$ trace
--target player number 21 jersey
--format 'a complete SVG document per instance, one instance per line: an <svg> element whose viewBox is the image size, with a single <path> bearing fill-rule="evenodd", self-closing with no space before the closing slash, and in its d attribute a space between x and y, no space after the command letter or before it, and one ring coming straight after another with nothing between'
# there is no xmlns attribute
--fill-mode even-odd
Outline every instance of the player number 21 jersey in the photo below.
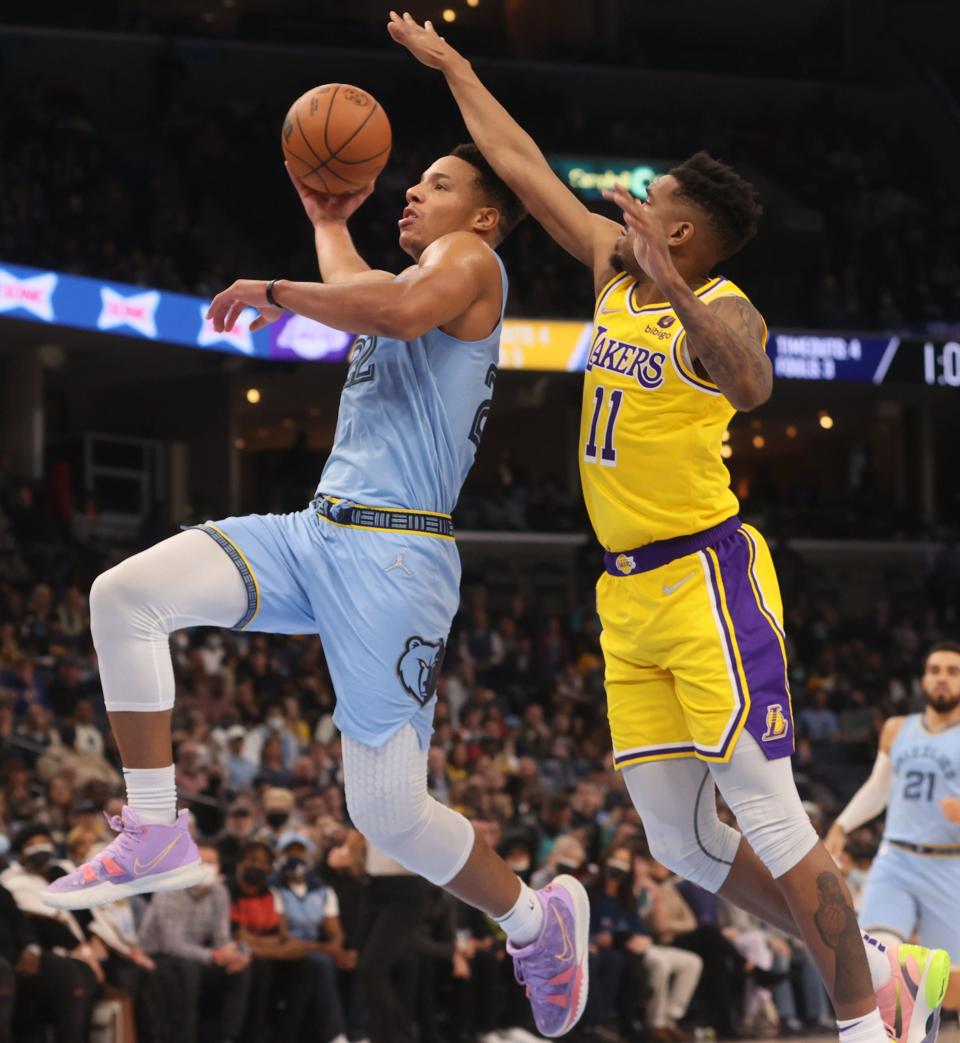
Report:
<svg viewBox="0 0 960 1043"><path fill-rule="evenodd" d="M592 342L587 355L580 428L580 472L586 507L600 543L609 551L620 551L710 528L737 513L738 505L721 455L722 437L735 411L715 385L695 371L686 348L684 330L673 308L667 302L640 307L635 303L636 280L624 272L605 285L597 300ZM746 297L742 290L724 277L716 277L695 292L705 304L724 296Z"/></svg>

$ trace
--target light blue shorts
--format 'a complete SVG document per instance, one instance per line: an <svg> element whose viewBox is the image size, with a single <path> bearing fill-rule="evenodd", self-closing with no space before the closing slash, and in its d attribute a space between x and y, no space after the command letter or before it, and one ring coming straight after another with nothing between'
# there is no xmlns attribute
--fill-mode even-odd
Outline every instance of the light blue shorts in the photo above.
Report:
<svg viewBox="0 0 960 1043"><path fill-rule="evenodd" d="M209 534L234 561L247 587L248 607L233 629L283 634L319 634L337 697L334 721L343 733L368 745L381 746L408 721L413 725L425 749L432 733L436 686L452 621L459 606L460 560L454 539L420 533L347 527L320 515L311 507L292 514L233 517L194 527Z"/></svg>
<svg viewBox="0 0 960 1043"><path fill-rule="evenodd" d="M960 857L940 857L917 854L897 848L884 841L870 869L859 913L859 921L864 930L887 930L909 942L916 933L918 942L926 947L947 949L954 967L960 965L960 918L957 913L956 898L960 891Z"/></svg>

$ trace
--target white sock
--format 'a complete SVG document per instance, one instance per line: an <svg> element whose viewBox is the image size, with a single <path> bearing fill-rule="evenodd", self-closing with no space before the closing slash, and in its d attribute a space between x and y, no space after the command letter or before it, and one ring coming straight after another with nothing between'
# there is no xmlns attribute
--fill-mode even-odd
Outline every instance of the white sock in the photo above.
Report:
<svg viewBox="0 0 960 1043"><path fill-rule="evenodd" d="M177 800L174 764L165 767L154 769L123 769L127 795L127 804L144 823L173 825L177 815Z"/></svg>
<svg viewBox="0 0 960 1043"><path fill-rule="evenodd" d="M879 1008L875 1008L872 1012L858 1018L837 1021L838 1032L841 1043L888 1043L888 1038L880 1015Z"/></svg>
<svg viewBox="0 0 960 1043"><path fill-rule="evenodd" d="M893 971L887 953L887 943L864 932L863 938L874 991L878 991L885 986L892 976Z"/></svg>
<svg viewBox="0 0 960 1043"><path fill-rule="evenodd" d="M542 907L533 890L521 881L521 889L519 897L513 907L503 916L494 918L501 926L515 948L521 948L531 944L540 936L544 920Z"/></svg>

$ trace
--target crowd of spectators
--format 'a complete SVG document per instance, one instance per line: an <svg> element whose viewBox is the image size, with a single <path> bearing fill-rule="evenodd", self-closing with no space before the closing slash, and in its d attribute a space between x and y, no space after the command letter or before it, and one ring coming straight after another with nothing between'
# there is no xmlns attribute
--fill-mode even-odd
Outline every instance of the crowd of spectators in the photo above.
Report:
<svg viewBox="0 0 960 1043"><path fill-rule="evenodd" d="M529 1039L533 1026L496 925L366 848L345 813L339 738L332 721L334 698L319 639L199 629L174 633L171 642L177 685L174 731L178 791L208 866L206 881L192 889L73 914L54 912L38 899L45 882L89 857L119 829L123 795L117 751L107 726L89 625L84 562L94 570L111 559L74 536L74 554L31 553L19 573L6 570L15 558L0 556L0 1040L31 1040L49 1022L58 1041L86 1040L90 1022L115 1010L132 1040L393 1040L454 1041ZM521 877L540 887L560 871L578 875L591 890L593 988L581 1031L584 1040L680 1039L816 1031L831 1019L826 999L804 947L672 875L648 856L640 823L611 764L597 617L589 597L568 613L548 614L517 589L507 605L492 605L486 586L467 586L439 684L435 733L429 755L430 792L465 814ZM790 550L781 565L798 739L795 773L806 808L822 831L869 771L883 718L918 706L916 671L922 649L956 623L955 594L914 615L879 604L864 618L842 618L831 600L815 601L803 591L804 563ZM877 844L875 827L852 835L845 869L855 892Z"/></svg>
<svg viewBox="0 0 960 1043"><path fill-rule="evenodd" d="M222 97L199 97L191 87L184 53L174 44L155 49L121 93L94 93L51 73L4 84L8 101L0 120L0 259L209 296L241 274L278 271L309 279L315 271L310 238L279 163L278 112L247 92L224 85ZM778 125L752 115L746 103L735 122L706 107L701 119L679 118L663 106L645 110L640 125L634 117L601 122L587 115L573 81L559 73L555 85L538 80L536 90L508 99L545 149L556 153L680 160L704 146L771 186L761 240L732 266L772 325L887 330L957 319L960 210L918 128L921 121L891 115L879 104L876 119L851 115L829 90L802 113ZM526 221L502 248L511 276L510 314L587 318L593 305L591 281L575 263ZM355 223L359 244L373 265L395 270L405 261L396 246L396 220L403 192L432 158L424 151L419 110L426 98L417 93L415 105L390 105L396 148L374 196ZM464 133L445 106L432 115L431 149L453 146ZM921 166L931 172L921 188L913 172ZM270 207L250 206L251 199L274 198Z"/></svg>

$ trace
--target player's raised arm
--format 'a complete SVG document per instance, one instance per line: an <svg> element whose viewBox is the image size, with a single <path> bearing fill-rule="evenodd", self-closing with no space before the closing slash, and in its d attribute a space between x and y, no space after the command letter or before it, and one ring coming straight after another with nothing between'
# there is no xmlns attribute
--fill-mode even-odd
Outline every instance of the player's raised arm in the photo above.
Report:
<svg viewBox="0 0 960 1043"><path fill-rule="evenodd" d="M284 164L314 230L316 250L321 277L325 283L331 284L354 280L381 281L393 279L393 273L371 269L356 250L347 225L348 220L371 194L374 187L373 181L357 193L327 194L314 190L293 174L288 163Z"/></svg>
<svg viewBox="0 0 960 1043"><path fill-rule="evenodd" d="M746 411L755 408L769 399L772 387L772 366L765 350L766 329L758 311L744 298L721 298L707 305L701 301L675 265L663 224L651 209L618 186L614 192L605 192L604 196L622 208L637 262L673 307L682 324L691 356L701 363L707 375L735 409ZM682 222L675 232L680 236L684 234Z"/></svg>
<svg viewBox="0 0 960 1043"><path fill-rule="evenodd" d="M408 14L391 13L388 27L391 37L406 48L423 64L442 72L458 105L470 135L496 173L516 194L529 212L561 246L598 275L605 270L614 244L623 230L618 224L588 210L552 171L537 144L486 88L473 70L469 62L436 33L429 21L422 27Z"/></svg>
<svg viewBox="0 0 960 1043"><path fill-rule="evenodd" d="M828 851L836 858L842 854L848 834L879 815L887 806L893 773L893 768L890 754L893 744L904 722L904 717L893 717L886 722L881 733L878 753L871 775L852 798L829 830L824 842Z"/></svg>
<svg viewBox="0 0 960 1043"><path fill-rule="evenodd" d="M454 232L435 241L420 256L418 265L384 281L354 280L331 285L283 280L240 280L213 298L208 314L218 332L231 329L245 307L255 307L262 315L250 326L253 331L279 318L284 308L338 329L409 341L435 328L444 328L459 319L475 304L483 302L491 320L477 339L489 333L499 318L501 294L499 269L492 250L469 232ZM268 301L268 284L273 302Z"/></svg>

